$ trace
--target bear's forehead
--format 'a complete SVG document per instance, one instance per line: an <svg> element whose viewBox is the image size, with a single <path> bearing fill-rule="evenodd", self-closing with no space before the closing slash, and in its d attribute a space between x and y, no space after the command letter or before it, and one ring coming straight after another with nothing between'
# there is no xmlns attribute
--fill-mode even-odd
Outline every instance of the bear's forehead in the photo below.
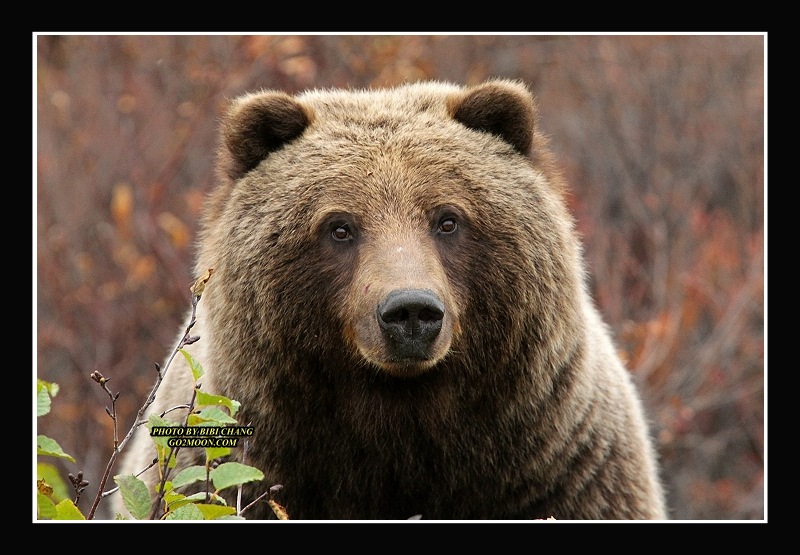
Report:
<svg viewBox="0 0 800 555"><path fill-rule="evenodd" d="M307 199L311 201L314 211L321 215L338 212L370 216L380 214L405 219L425 219L432 210L445 205L457 205L467 212L473 201L465 193L464 182L444 171L433 174L421 166L417 168L396 164L377 162L337 173L336 168L331 168L309 183Z"/></svg>
<svg viewBox="0 0 800 555"><path fill-rule="evenodd" d="M253 181L254 187L269 197L269 205L281 204L288 210L297 210L302 206L307 216L323 220L333 213L349 214L364 218L360 223L379 222L392 218L398 221L425 222L441 206L456 206L466 215L473 212L475 203L482 203L490 193L491 179L469 169L439 145L434 147L412 136L406 140L391 132L376 130L372 136L361 131L354 132L355 138L348 138L346 130L335 132L328 129L318 133L327 137L324 141L311 130L312 135L300 138L262 166L265 176L270 176L269 185ZM293 163L284 163L289 158Z"/></svg>
<svg viewBox="0 0 800 555"><path fill-rule="evenodd" d="M268 172L292 180L299 178L308 184L317 183L327 188L349 192L365 183L371 183L376 193L400 194L393 189L415 187L417 193L424 189L445 190L452 184L455 188L465 180L481 180L486 167L486 155L495 147L489 143L489 137L468 130L453 120L443 115L428 114L424 117L407 113L395 114L391 108L372 107L363 112L351 111L339 116L328 113L319 115L300 137L283 147L264 162Z"/></svg>
<svg viewBox="0 0 800 555"><path fill-rule="evenodd" d="M450 203L462 197L479 199L483 196L478 189L484 189L492 181L480 172L467 167L475 163L463 160L440 142L423 138L417 134L382 128L371 127L365 130L354 124L357 129L336 127L313 130L286 149L287 158L296 153L293 164L285 164L280 160L268 161L265 165L266 172L276 178L273 184L285 199L299 194L306 198L317 199L324 206L358 207L365 212L390 209L396 207L427 209L433 206ZM472 189L472 195L466 195L466 189Z"/></svg>

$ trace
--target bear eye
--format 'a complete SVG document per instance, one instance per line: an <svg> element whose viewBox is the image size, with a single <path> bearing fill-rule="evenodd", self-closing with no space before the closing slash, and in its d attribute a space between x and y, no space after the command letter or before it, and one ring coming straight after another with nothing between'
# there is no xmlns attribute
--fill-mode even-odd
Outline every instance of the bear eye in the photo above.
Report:
<svg viewBox="0 0 800 555"><path fill-rule="evenodd" d="M438 228L439 233L444 234L451 234L456 231L458 226L455 218L451 216L442 218L439 223Z"/></svg>
<svg viewBox="0 0 800 555"><path fill-rule="evenodd" d="M346 241L352 239L353 237L348 225L347 224L343 224L337 226L332 230L331 235L334 240L339 241Z"/></svg>

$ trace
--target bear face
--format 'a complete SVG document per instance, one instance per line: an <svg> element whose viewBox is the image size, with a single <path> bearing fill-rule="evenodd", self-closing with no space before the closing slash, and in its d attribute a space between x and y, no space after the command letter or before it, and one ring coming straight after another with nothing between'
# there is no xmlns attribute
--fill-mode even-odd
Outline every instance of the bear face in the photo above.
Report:
<svg viewBox="0 0 800 555"><path fill-rule="evenodd" d="M199 243L198 274L215 267L197 311L199 342L188 348L206 369L204 388L241 401L241 419L256 430L242 459L265 472L265 482L245 487L245 499L254 498L275 483L283 484L280 501L295 519L403 519L418 514L431 519L627 518L658 519L666 515L656 462L638 395L585 288L579 240L563 199L565 187L537 126L534 100L522 84L500 80L466 88L444 83L418 83L387 90L316 90L294 97L272 90L236 98L223 119L218 169L220 185L209 197ZM178 366L168 373L154 408L162 410L190 397L185 368ZM125 467L141 469L150 458L147 434L140 434ZM262 503L247 518L270 518L270 508Z"/></svg>
<svg viewBox="0 0 800 555"><path fill-rule="evenodd" d="M505 354L516 347L505 345L517 313L528 305L516 295L535 295L542 315L559 312L559 319L549 323L563 328L578 307L559 307L579 285L573 259L577 248L563 239L573 232L558 198L557 181L536 172L524 155L533 143L534 108L529 95L516 85L487 85L467 95L441 85L412 87L407 91L308 94L296 102L279 92L245 96L231 109L225 127L226 149L222 163L230 183L214 200L215 220L208 235L214 254L226 252L226 259L213 261L224 276L229 258L238 278L249 284L264 280L264 267L247 263L252 259L272 260L269 281L273 293L285 301L265 299L273 319L251 323L269 333L280 328L288 349L307 350L304 340L327 337L318 343L337 352L319 352L323 360L338 356L343 337L350 353L393 375L415 375L433 367L456 348L463 324L483 329L476 336L486 348ZM318 314L285 314L284 308L294 311L313 296ZM292 121L291 129L279 128L280 138L266 133L277 121ZM255 298L226 298L224 306L256 304ZM500 174L484 162L493 156L502 161ZM237 247L256 238L258 243L243 251ZM489 361L501 355L487 352Z"/></svg>

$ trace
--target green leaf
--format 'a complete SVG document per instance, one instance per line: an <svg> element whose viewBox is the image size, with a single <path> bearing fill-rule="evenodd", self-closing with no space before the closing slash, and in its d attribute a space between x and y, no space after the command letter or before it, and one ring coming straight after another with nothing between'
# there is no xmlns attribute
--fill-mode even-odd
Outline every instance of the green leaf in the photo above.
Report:
<svg viewBox="0 0 800 555"><path fill-rule="evenodd" d="M207 461L212 461L218 458L224 457L229 455L232 449L228 448L218 448L205 448Z"/></svg>
<svg viewBox="0 0 800 555"><path fill-rule="evenodd" d="M172 511L186 504L191 503L195 504L212 502L221 505L226 505L224 498L213 493L206 494L206 492L198 492L189 496L176 493L174 491L165 495L164 499L169 511Z"/></svg>
<svg viewBox="0 0 800 555"><path fill-rule="evenodd" d="M44 415L50 412L51 404L51 398L56 396L59 390L59 385L55 383L51 383L37 378L37 417Z"/></svg>
<svg viewBox="0 0 800 555"><path fill-rule="evenodd" d="M217 518L214 520L242 520L242 521L246 520L245 517L238 515L232 514L234 515L224 515Z"/></svg>
<svg viewBox="0 0 800 555"><path fill-rule="evenodd" d="M39 385L37 393L37 417L45 415L50 412L51 404L51 400L46 387L40 386Z"/></svg>
<svg viewBox="0 0 800 555"><path fill-rule="evenodd" d="M196 504L204 516L204 520L214 520L227 515L232 515L236 513L236 509L233 507L209 504Z"/></svg>
<svg viewBox="0 0 800 555"><path fill-rule="evenodd" d="M176 509L179 507L189 503L195 502L184 495L175 493L171 493L164 496L164 500L168 509L168 512Z"/></svg>
<svg viewBox="0 0 800 555"><path fill-rule="evenodd" d="M220 395L213 395L198 389L196 392L196 406L200 407L205 406L217 406L221 405L228 408L232 417L238 412L240 406L239 402Z"/></svg>
<svg viewBox="0 0 800 555"><path fill-rule="evenodd" d="M58 384L45 381L37 378L37 390L42 388L46 389L51 397L55 397L58 393L60 388Z"/></svg>
<svg viewBox="0 0 800 555"><path fill-rule="evenodd" d="M173 487L177 488L189 484L200 481L205 481L207 476L207 471L205 466L195 465L186 468L180 471L173 479Z"/></svg>
<svg viewBox="0 0 800 555"><path fill-rule="evenodd" d="M206 422L213 422L221 424L239 424L236 420L228 415L225 411L215 406L210 406L202 409L193 415L194 416Z"/></svg>
<svg viewBox="0 0 800 555"><path fill-rule="evenodd" d="M60 388L59 384L55 383L47 382L43 382L47 384L47 387L51 397L55 397L58 393L60 389Z"/></svg>
<svg viewBox="0 0 800 555"><path fill-rule="evenodd" d="M171 453L168 460L167 461L167 468L172 469L176 468L177 466L177 458L176 453L174 450L170 450L172 451L168 451ZM163 456L162 459L163 461Z"/></svg>
<svg viewBox="0 0 800 555"><path fill-rule="evenodd" d="M180 501L185 499L185 495L182 494L175 491L173 485L172 481L168 480L165 485L165 491L163 499L167 507L170 508L172 504ZM155 488L156 492L160 491L158 483Z"/></svg>
<svg viewBox="0 0 800 555"><path fill-rule="evenodd" d="M171 480L167 480L164 484L163 489L165 493L165 495L168 495L174 488L173 489L173 484ZM154 485L154 489L156 493L160 493L161 491L161 483L157 483Z"/></svg>
<svg viewBox="0 0 800 555"><path fill-rule="evenodd" d="M56 515L52 520L86 520L85 517L70 499L65 499L57 504L55 507L56 511Z"/></svg>
<svg viewBox="0 0 800 555"><path fill-rule="evenodd" d="M210 475L215 488L219 491L229 487L234 486L253 481L261 481L264 477L263 473L259 470L250 466L235 462L228 462L220 465L211 471Z"/></svg>
<svg viewBox="0 0 800 555"><path fill-rule="evenodd" d="M216 426L216 422L208 422L198 415L193 413L188 416L187 421L188 426Z"/></svg>
<svg viewBox="0 0 800 555"><path fill-rule="evenodd" d="M120 488L120 492L125 506L134 518L141 520L149 517L152 502L147 487L143 481L132 475L118 475L113 478Z"/></svg>
<svg viewBox="0 0 800 555"><path fill-rule="evenodd" d="M204 492L198 492L184 498L188 501L196 504L199 503L214 503L222 505L227 505L225 499L221 496L213 492L209 492L208 495Z"/></svg>
<svg viewBox="0 0 800 555"><path fill-rule="evenodd" d="M49 463L37 463L37 479L43 479L53 488L53 492L51 496L56 502L60 501L70 496L70 491L57 468Z"/></svg>
<svg viewBox="0 0 800 555"><path fill-rule="evenodd" d="M155 413L149 415L147 423L145 424L148 430L151 431L153 426L164 427L175 427L180 425L180 424L172 420L167 419L162 417Z"/></svg>
<svg viewBox="0 0 800 555"><path fill-rule="evenodd" d="M186 359L189 365L193 375L195 382L196 382L204 375L204 371L200 363L195 360L185 349L180 349L180 351Z"/></svg>
<svg viewBox="0 0 800 555"><path fill-rule="evenodd" d="M37 493L37 505L38 519L42 520L53 519L56 515L56 504L47 496L46 496L41 493Z"/></svg>
<svg viewBox="0 0 800 555"><path fill-rule="evenodd" d="M76 460L70 455L65 453L56 441L44 435L37 435L37 454L39 455L52 456L68 460L72 462Z"/></svg>
<svg viewBox="0 0 800 555"><path fill-rule="evenodd" d="M194 504L190 503L191 504L184 505L167 514L165 518L167 520L204 520L204 516L201 510Z"/></svg>

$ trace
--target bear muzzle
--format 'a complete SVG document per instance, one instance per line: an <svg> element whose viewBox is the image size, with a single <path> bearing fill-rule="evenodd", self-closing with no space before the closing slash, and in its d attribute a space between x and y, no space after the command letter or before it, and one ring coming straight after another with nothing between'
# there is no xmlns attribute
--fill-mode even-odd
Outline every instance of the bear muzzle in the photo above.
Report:
<svg viewBox="0 0 800 555"><path fill-rule="evenodd" d="M432 348L442 329L445 313L445 306L441 299L430 289L399 289L390 292L376 307L376 318L383 335L391 359L396 362L426 361L433 358Z"/></svg>

